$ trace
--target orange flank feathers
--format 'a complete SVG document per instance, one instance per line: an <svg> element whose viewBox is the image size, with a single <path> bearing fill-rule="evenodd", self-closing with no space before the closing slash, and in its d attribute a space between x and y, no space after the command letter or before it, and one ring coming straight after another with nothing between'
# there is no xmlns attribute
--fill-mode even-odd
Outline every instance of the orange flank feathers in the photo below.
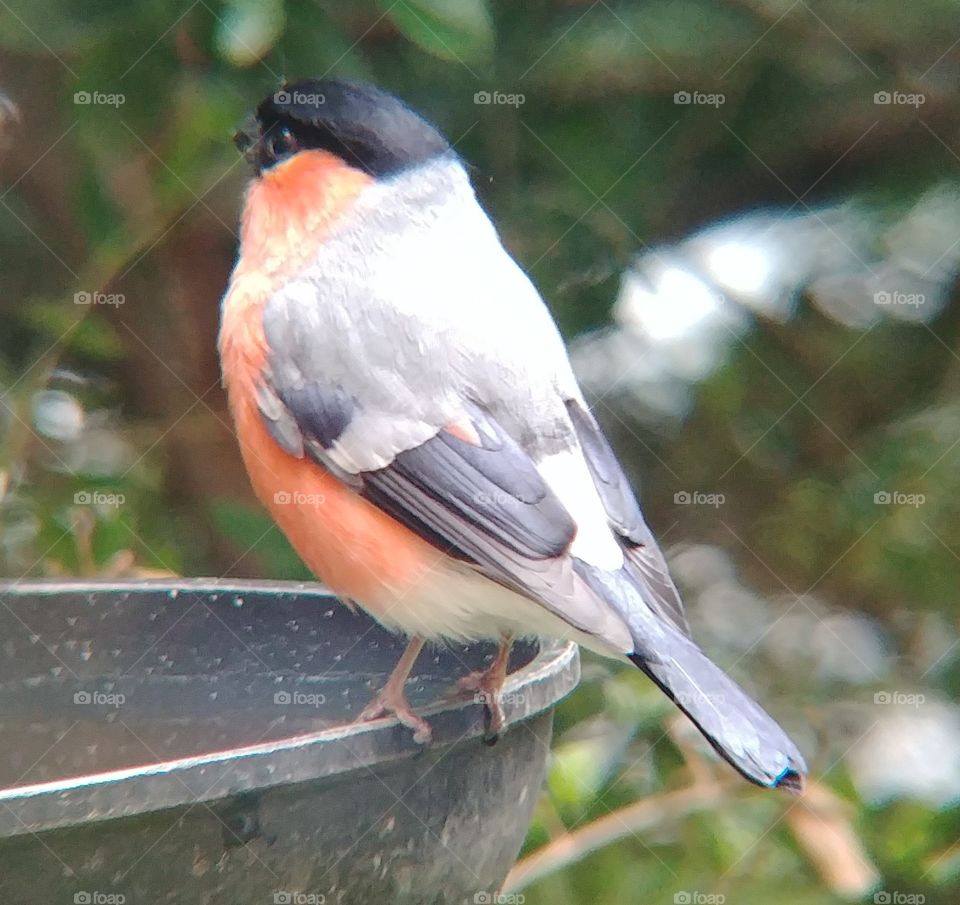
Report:
<svg viewBox="0 0 960 905"><path fill-rule="evenodd" d="M256 403L256 389L268 356L262 324L262 306L283 281L300 270L339 217L343 215L372 178L322 151L304 151L268 170L252 183L247 195L242 222L242 256L235 269L223 305L220 350L224 380L242 454L254 490L308 567L338 595L360 600L377 616L415 585L436 565L442 554L341 483L308 457L297 458L280 447L267 431Z"/></svg>

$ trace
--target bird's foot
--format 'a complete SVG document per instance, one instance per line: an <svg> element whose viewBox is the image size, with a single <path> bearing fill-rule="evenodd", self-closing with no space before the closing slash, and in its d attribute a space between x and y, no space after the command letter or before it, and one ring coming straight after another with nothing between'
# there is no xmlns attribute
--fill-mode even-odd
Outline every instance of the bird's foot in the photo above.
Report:
<svg viewBox="0 0 960 905"><path fill-rule="evenodd" d="M459 696L471 694L475 702L483 704L486 710L486 720L484 740L490 744L496 743L505 722L505 716L500 698L503 680L491 675L490 669L471 673L458 680L455 686L454 693Z"/></svg>
<svg viewBox="0 0 960 905"><path fill-rule="evenodd" d="M506 677L511 642L507 639L502 642L495 658L487 669L469 673L458 680L450 696L473 695L475 702L484 704L486 711L486 728L484 739L488 744L495 744L505 724L505 715L501 700L502 690Z"/></svg>
<svg viewBox="0 0 960 905"><path fill-rule="evenodd" d="M413 731L414 742L424 745L429 744L432 738L432 732L426 720L414 712L405 695L405 683L424 644L423 639L419 637L413 637L384 686L362 712L357 722L365 722L392 715L404 726Z"/></svg>
<svg viewBox="0 0 960 905"><path fill-rule="evenodd" d="M393 716L404 726L412 731L414 741L425 746L430 743L432 738L432 731L426 720L415 712L407 700L402 688L398 691L388 685L379 692L362 712L358 721L363 722L371 721L386 716Z"/></svg>

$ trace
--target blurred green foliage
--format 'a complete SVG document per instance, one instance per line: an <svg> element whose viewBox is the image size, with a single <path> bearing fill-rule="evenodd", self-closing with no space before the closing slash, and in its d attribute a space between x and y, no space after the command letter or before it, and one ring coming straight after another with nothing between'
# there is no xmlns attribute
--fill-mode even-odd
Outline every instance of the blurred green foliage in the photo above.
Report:
<svg viewBox="0 0 960 905"><path fill-rule="evenodd" d="M878 267L891 256L889 232L899 222L919 246L945 249L936 277L948 301L930 317L850 324L826 311L810 284L798 279L787 316L751 311L716 368L687 383L687 406L652 416L618 373L591 382L599 412L640 487L649 518L675 556L699 639L787 721L810 757L819 797L800 804L738 784L690 737L668 703L638 675L588 658L582 687L560 707L551 773L526 850L528 854L650 798L642 828L522 888L527 903L822 903L862 897L879 902L955 903L960 885L960 765L958 620L960 381L954 253L960 219L909 220L917 202L930 191L956 192L960 144L960 5L954 0L647 2L420 0L394 2L11 0L0 4L0 88L19 112L0 104L0 389L0 567L5 575L203 573L305 578L305 570L248 494L217 384L216 309L232 261L244 168L229 139L246 112L285 77L338 75L377 81L440 124L471 167L477 188L511 250L542 289L568 338L607 328L627 269L705 226L759 211L810 216L827 205L856 206L860 232L831 227L830 254ZM924 695L890 750L879 693ZM41 429L51 390L77 400L73 428ZM677 493L694 487L724 493L723 511L675 505ZM903 774L889 795L867 778L874 756ZM894 490L925 497L922 505L877 506L875 494ZM877 102L878 91L922 95L922 104ZM724 97L714 105L683 103L678 91ZM77 301L96 292L114 295L117 304ZM727 604L744 621L723 632ZM692 788L702 806L669 796ZM482 103L497 91L513 102Z"/></svg>

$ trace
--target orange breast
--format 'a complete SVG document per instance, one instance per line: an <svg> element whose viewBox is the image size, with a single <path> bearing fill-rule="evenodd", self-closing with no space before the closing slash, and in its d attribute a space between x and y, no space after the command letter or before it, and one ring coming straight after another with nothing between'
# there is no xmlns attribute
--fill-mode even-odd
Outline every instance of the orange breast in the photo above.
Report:
<svg viewBox="0 0 960 905"><path fill-rule="evenodd" d="M263 422L256 403L256 387L268 356L262 324L262 305L281 284L304 266L338 217L343 215L371 178L325 152L307 151L263 174L249 189L243 217L241 254L224 301L220 339L222 370L242 456L254 490L309 568L337 594L361 601L374 614L414 588L445 556L355 493L307 457L300 459L286 452L272 439Z"/></svg>

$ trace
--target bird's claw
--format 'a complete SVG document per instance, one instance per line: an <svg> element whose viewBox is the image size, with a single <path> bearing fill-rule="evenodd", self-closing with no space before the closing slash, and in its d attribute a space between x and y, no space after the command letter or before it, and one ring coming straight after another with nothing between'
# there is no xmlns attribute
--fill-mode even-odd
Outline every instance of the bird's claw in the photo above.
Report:
<svg viewBox="0 0 960 905"><path fill-rule="evenodd" d="M367 722L389 716L395 717L399 723L413 732L413 738L416 743L427 746L432 740L432 730L424 718L415 713L404 695L392 695L384 688L360 714L359 722Z"/></svg>
<svg viewBox="0 0 960 905"><path fill-rule="evenodd" d="M482 703L485 707L486 715L484 741L490 745L495 744L505 724L505 715L500 698L503 678L491 670L471 672L458 680L450 696L461 696L467 694L472 694L476 703Z"/></svg>

